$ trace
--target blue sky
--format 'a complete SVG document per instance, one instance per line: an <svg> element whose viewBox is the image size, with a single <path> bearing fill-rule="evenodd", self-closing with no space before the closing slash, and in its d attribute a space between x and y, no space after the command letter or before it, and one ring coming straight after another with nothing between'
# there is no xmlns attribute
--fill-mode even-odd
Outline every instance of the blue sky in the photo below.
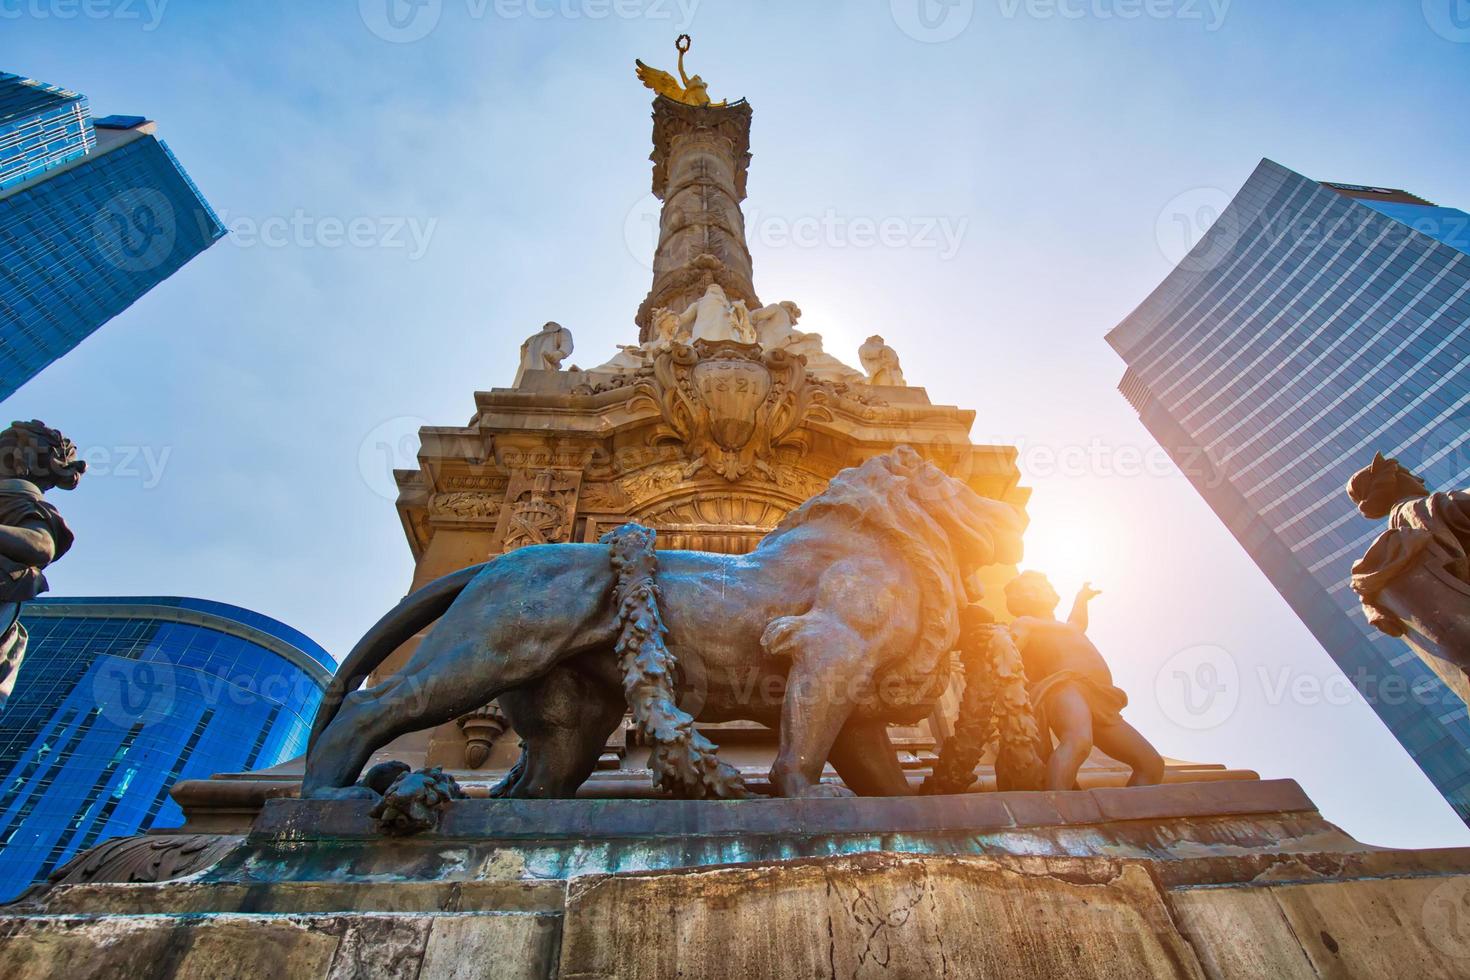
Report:
<svg viewBox="0 0 1470 980"><path fill-rule="evenodd" d="M0 67L84 91L96 111L149 115L233 233L4 403L11 418L41 417L72 435L94 465L80 492L58 499L80 542L51 576L56 594L184 594L231 601L284 619L339 654L408 587L412 562L392 503L388 464L411 465L417 425L466 422L475 390L510 383L519 342L548 318L570 327L585 367L635 338L632 315L650 285L649 96L631 76L634 57L671 68L673 36L693 33L691 61L718 97L748 97L755 110L747 221L761 297L798 301L811 328L850 363L865 336L882 332L935 401L976 409L975 440L1017 443L1034 496L1028 560L1069 594L1086 576L1103 589L1091 630L1134 702L1128 714L1169 755L1298 778L1332 821L1372 844L1470 845L1470 835L1362 701L1341 689L1336 668L1182 477L1153 461L1154 444L1114 387L1123 368L1102 337L1162 279L1210 210L1226 202L1264 155L1315 178L1404 187L1440 204L1470 208L1464 93L1470 90L1470 11L1462 0L1282 3L1275 0L921 0L741 2L710 0L426 0L388 20L388 0L235 3L177 0L0 0ZM1198 646L1222 647L1239 670L1233 707L1202 728L1159 693L1170 657Z"/></svg>

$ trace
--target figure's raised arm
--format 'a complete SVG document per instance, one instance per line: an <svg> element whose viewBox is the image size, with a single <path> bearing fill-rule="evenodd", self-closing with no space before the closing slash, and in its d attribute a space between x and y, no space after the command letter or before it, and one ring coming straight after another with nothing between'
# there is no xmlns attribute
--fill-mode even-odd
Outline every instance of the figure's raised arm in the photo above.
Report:
<svg viewBox="0 0 1470 980"><path fill-rule="evenodd" d="M690 78L687 74L684 67L684 57L692 44L692 40L688 34L682 34L676 41L676 48L678 52L677 68L681 79L685 88L690 87Z"/></svg>
<svg viewBox="0 0 1470 980"><path fill-rule="evenodd" d="M1093 589L1090 582L1086 582L1077 594L1067 622L1085 632L1089 625L1087 605L1090 600L1101 594L1100 590Z"/></svg>
<svg viewBox="0 0 1470 980"><path fill-rule="evenodd" d="M699 303L696 302L689 305L682 313L677 316L677 324L678 330L686 332L692 328L697 319Z"/></svg>

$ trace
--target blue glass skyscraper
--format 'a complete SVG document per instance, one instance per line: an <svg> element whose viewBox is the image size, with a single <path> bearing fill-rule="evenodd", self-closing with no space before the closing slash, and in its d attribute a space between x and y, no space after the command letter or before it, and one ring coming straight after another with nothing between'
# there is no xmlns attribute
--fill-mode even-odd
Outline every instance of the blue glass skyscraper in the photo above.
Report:
<svg viewBox="0 0 1470 980"><path fill-rule="evenodd" d="M21 617L31 639L15 692L0 715L0 901L9 900L75 854L110 837L180 825L183 814L167 792L180 779L205 778L217 772L266 768L304 752L312 718L335 664L323 649L299 632L259 613L212 601L169 597L40 599L26 604Z"/></svg>
<svg viewBox="0 0 1470 980"><path fill-rule="evenodd" d="M96 142L85 97L80 94L0 71L0 192L87 153Z"/></svg>
<svg viewBox="0 0 1470 980"><path fill-rule="evenodd" d="M149 122L139 117L108 117L92 122L82 96L11 75L0 75L0 399L10 394L225 234L222 224Z"/></svg>
<svg viewBox="0 0 1470 980"><path fill-rule="evenodd" d="M1128 366L1120 388L1151 431L1460 816L1470 822L1470 725L1465 705L1405 644L1370 628L1349 585L1349 569L1384 528L1360 516L1343 491L1348 478L1380 452L1397 458L1438 490L1470 486L1470 215L1388 188L1318 182L1265 160L1198 244L1143 304L1107 335ZM1446 666L1444 674L1463 692L1465 681Z"/></svg>

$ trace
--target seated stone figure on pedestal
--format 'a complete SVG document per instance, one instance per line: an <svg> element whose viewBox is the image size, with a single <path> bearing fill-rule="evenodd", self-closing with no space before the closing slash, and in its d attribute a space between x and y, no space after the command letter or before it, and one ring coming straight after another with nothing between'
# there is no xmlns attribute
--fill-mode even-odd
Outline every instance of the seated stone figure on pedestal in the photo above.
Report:
<svg viewBox="0 0 1470 980"><path fill-rule="evenodd" d="M1346 491L1363 516L1375 520L1388 518L1388 528L1352 567L1352 588L1358 593L1369 622L1386 634L1403 638L1423 656L1446 662L1463 672L1470 671L1470 491L1430 492L1423 481L1380 452L1369 466L1352 476Z"/></svg>
<svg viewBox="0 0 1470 980"><path fill-rule="evenodd" d="M686 309L676 321L676 332L688 334L691 343L698 340L719 341L732 341L748 344L756 343L756 333L751 324L749 313L743 301L730 301L720 285L711 283L701 298Z"/></svg>
<svg viewBox="0 0 1470 980"><path fill-rule="evenodd" d="M1047 789L1052 790L1075 790L1077 775L1095 745L1108 755L1132 768L1129 786L1154 785L1163 780L1164 760L1144 736L1123 719L1120 712L1129 699L1113 682L1111 672L1098 650L1086 636L1088 601L1100 593L1086 585L1078 593L1068 622L1055 619L1055 610L1060 598L1044 575L1030 570L1017 577L1005 589L1007 607L1016 618L1009 627L1024 661L1031 699L1045 748L1050 742L1048 730L1058 738L1047 762Z"/></svg>
<svg viewBox="0 0 1470 980"><path fill-rule="evenodd" d="M556 322L547 322L538 332L523 342L520 352L520 361L512 385L516 388L520 387L527 371L537 370L558 371L561 364L573 351L573 339L570 331Z"/></svg>
<svg viewBox="0 0 1470 980"><path fill-rule="evenodd" d="M897 352L885 342L881 335L873 335L868 338L859 350L859 357L871 385L905 387L906 383Z"/></svg>
<svg viewBox="0 0 1470 980"><path fill-rule="evenodd" d="M783 350L805 358L808 371L821 380L852 383L866 381L865 375L849 367L824 351L821 335L795 330L795 325L801 316L801 310L793 301L785 300L751 311L750 319L757 335L757 341L764 350Z"/></svg>

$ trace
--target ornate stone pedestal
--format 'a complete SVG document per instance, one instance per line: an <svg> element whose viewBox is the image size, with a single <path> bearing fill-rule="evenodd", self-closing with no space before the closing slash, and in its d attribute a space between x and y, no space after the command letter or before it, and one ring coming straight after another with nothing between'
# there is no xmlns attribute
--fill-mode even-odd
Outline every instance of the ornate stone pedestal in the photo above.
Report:
<svg viewBox="0 0 1470 980"><path fill-rule="evenodd" d="M634 800L465 800L448 805L438 830L409 838L381 838L368 817L368 803L272 800L246 836L157 835L109 843L68 866L55 885L5 909L0 921L0 975L17 980L55 976L546 977L1066 976L1071 977L1454 977L1470 972L1470 944L1459 917L1470 900L1470 850L1405 852L1363 846L1325 821L1294 782L1250 780L1062 793L991 793L906 799L709 802ZM155 864L137 859L140 847L161 858Z"/></svg>

